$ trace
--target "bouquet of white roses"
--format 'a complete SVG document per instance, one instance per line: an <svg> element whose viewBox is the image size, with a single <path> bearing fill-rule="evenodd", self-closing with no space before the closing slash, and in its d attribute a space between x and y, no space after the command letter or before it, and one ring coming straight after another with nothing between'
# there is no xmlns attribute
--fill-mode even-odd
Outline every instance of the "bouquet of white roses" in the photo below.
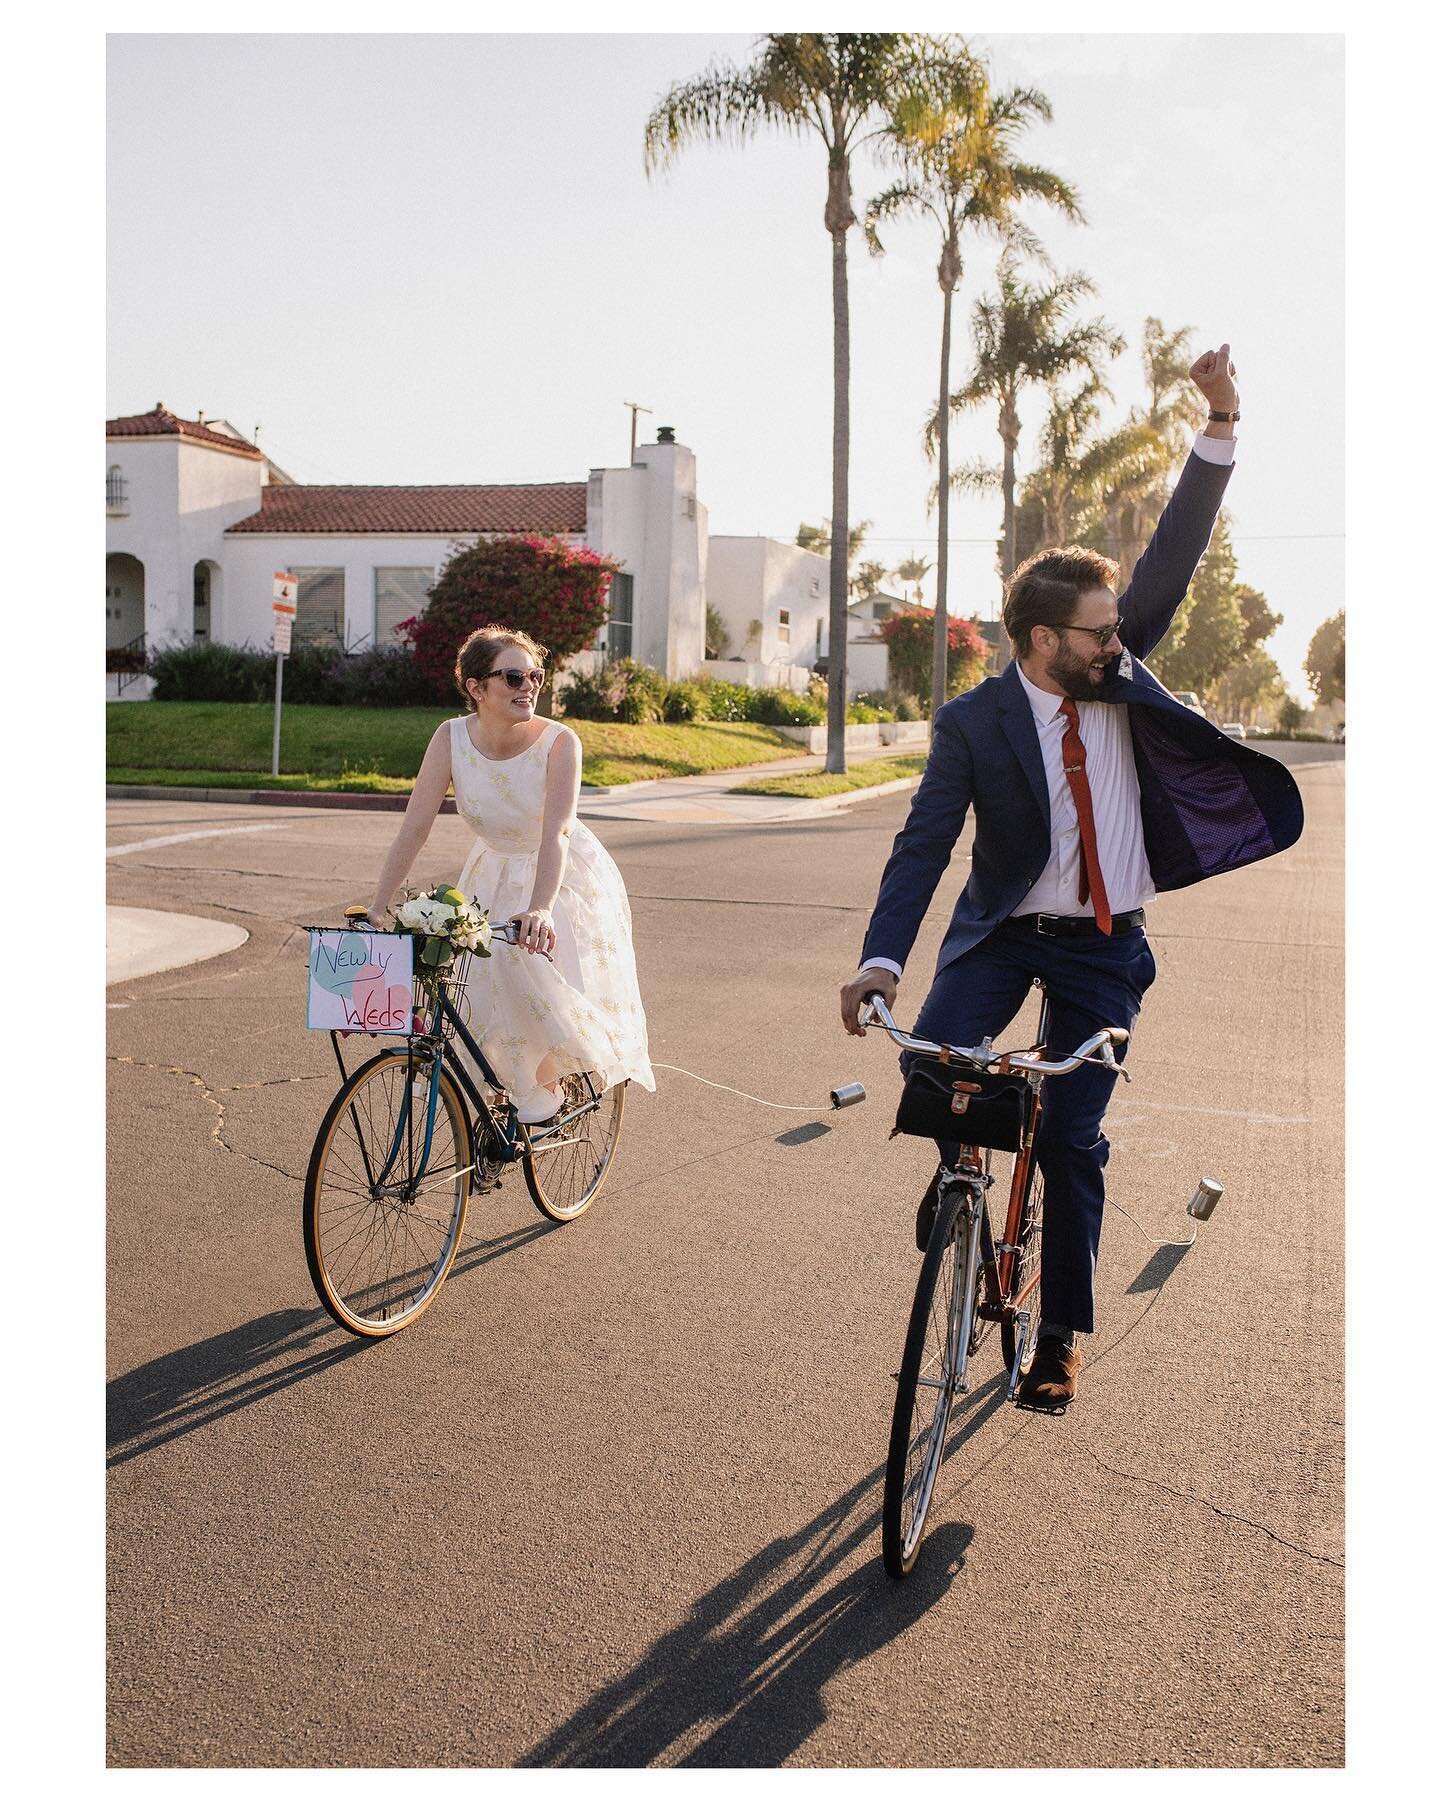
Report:
<svg viewBox="0 0 1440 1800"><path fill-rule="evenodd" d="M486 911L475 906L459 889L452 886L438 886L428 893L406 898L393 914L399 927L424 939L416 974L428 970L437 974L453 962L456 951L468 951L484 957L490 956L491 929Z"/></svg>

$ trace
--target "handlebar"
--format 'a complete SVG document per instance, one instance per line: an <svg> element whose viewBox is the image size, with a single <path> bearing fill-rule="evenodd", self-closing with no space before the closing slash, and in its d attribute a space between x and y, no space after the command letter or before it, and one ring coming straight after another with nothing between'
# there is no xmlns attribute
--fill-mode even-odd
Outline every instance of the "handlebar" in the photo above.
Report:
<svg viewBox="0 0 1440 1800"><path fill-rule="evenodd" d="M1128 1043L1129 1031L1116 1027L1102 1028L1063 1060L1046 1061L1037 1049L1020 1052L996 1052L987 1040L979 1046L967 1047L936 1043L905 1032L897 1026L879 992L865 996L857 1019L861 1027L878 1024L899 1048L946 1063L956 1059L993 1072L1045 1076L1069 1074L1083 1063L1102 1067L1130 1081L1130 1074L1114 1059L1114 1047Z"/></svg>
<svg viewBox="0 0 1440 1800"><path fill-rule="evenodd" d="M512 946L519 946L519 919L512 919L507 922L490 924L492 941L497 940ZM359 930L369 928L369 909L363 905L352 905L344 909L344 929ZM548 960L553 961L553 957L547 952L542 952Z"/></svg>

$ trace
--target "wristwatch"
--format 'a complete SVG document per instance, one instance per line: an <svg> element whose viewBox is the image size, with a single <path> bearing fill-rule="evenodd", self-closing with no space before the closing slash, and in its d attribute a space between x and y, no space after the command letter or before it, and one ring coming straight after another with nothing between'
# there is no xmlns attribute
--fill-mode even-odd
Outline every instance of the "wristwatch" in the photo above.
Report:
<svg viewBox="0 0 1440 1800"><path fill-rule="evenodd" d="M1211 422L1238 422L1241 416L1238 410L1231 412L1222 411L1211 409L1208 416Z"/></svg>

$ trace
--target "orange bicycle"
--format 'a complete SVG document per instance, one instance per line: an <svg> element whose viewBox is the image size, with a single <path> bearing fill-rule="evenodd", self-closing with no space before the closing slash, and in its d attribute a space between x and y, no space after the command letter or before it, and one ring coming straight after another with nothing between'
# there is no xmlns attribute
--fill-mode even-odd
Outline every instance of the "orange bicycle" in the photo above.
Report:
<svg viewBox="0 0 1440 1800"><path fill-rule="evenodd" d="M879 994L868 996L859 1013L860 1025L877 1025L916 1059L897 1129L943 1140L966 1139L954 1163L937 1171L937 1208L916 1287L897 1384L882 1508L882 1548L886 1569L897 1578L914 1568L943 1453L945 1436L955 1396L969 1392L969 1364L993 1324L999 1325L1002 1358L1008 1373L1007 1399L1013 1399L1034 1358L1039 1312L1044 1184L1034 1156L1045 1082L1092 1062L1129 1078L1112 1053L1129 1038L1118 1026L1101 1029L1063 1060L1045 1060L1050 1004L1039 980L1042 1000L1037 1044L1021 1052L995 1052L988 1040L976 1047L948 1046L900 1031ZM1002 1236L994 1239L987 1195L1003 1178L1003 1158L1011 1158Z"/></svg>

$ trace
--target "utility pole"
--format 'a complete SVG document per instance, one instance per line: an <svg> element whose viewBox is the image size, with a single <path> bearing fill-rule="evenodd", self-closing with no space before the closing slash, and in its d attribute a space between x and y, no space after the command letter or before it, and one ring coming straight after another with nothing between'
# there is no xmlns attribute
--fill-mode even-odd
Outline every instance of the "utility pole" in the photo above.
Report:
<svg viewBox="0 0 1440 1800"><path fill-rule="evenodd" d="M637 430L638 414L642 412L649 414L654 410L629 401L621 403L631 410L630 449L630 462L634 463L637 441Z"/></svg>

